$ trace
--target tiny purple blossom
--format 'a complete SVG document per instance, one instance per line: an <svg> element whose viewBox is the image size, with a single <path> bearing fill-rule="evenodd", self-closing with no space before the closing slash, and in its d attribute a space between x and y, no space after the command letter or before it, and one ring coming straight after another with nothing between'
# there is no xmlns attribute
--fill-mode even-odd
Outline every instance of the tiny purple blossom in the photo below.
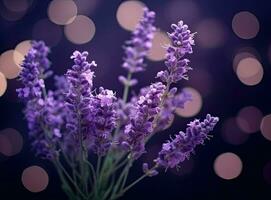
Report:
<svg viewBox="0 0 271 200"><path fill-rule="evenodd" d="M189 158L191 153L194 152L195 147L200 144L204 144L204 140L208 139L208 134L212 131L219 119L216 117L212 117L209 113L205 119L201 122L197 119L189 123L186 132L180 132L176 135L174 139L172 139L163 144L162 149L159 153L158 158L154 160L158 165L164 168L173 168L185 160Z"/></svg>
<svg viewBox="0 0 271 200"><path fill-rule="evenodd" d="M194 44L194 38L193 40L194 34L187 28L189 27L182 22L184 21L181 21L177 23L179 24L172 24L171 27L173 31L172 33L168 33L168 35L172 42L172 45L168 45L165 63L166 67L167 65L167 70L158 72L157 76L161 81L171 83L175 83L183 79L188 79L187 72L192 69L189 65L189 60L185 58L183 58L186 54L190 54L193 52L192 47Z"/></svg>

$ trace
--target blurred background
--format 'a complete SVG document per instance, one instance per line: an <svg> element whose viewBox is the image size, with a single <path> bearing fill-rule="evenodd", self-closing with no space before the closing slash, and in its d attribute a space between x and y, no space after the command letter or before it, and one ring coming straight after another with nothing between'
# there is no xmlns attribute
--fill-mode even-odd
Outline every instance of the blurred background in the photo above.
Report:
<svg viewBox="0 0 271 200"><path fill-rule="evenodd" d="M193 118L202 118L208 113L219 116L220 121L214 132L214 138L204 146L197 149L197 154L183 164L179 171L170 170L155 177L147 179L128 192L122 199L197 199L201 198L208 199L271 199L271 84L271 18L269 1L241 0L228 0L223 2L215 0L148 0L144 1L96 0L0 0L0 196L1 200L27 199L32 200L65 199L65 195L61 192L60 183L53 167L49 162L37 158L31 150L25 121L22 113L23 105L17 100L15 90L19 85L16 79L20 71L19 64L30 47L30 40L44 40L51 48L50 60L52 61L52 69L58 74L63 74L73 64L69 58L74 50L86 50L90 52L90 57L98 63L95 81L96 87L103 86L116 91L121 97L123 90L117 79L118 75L127 73L121 68L124 41L129 39L131 32L142 15L142 7L147 6L157 14L156 24L158 28L153 41L153 46L148 55L147 61L148 65L146 72L137 75L140 82L133 90L138 93L139 88L154 82L154 75L164 67L165 45L169 43L166 32L170 30L170 24L183 19L196 34L194 54L190 56L193 70L190 74L190 80L181 82L178 87L187 89L192 93L193 101L186 104L185 109L178 111L172 127L163 132L153 139L148 148L150 154L144 156L132 170L131 179L141 174L141 162L151 161L157 154L163 141L180 130ZM53 84L50 78L48 85Z"/></svg>

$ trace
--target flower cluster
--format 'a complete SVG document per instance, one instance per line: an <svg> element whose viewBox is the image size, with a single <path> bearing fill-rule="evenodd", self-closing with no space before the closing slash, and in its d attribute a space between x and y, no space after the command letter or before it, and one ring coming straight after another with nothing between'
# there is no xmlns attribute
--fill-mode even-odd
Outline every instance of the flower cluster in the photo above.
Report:
<svg viewBox="0 0 271 200"><path fill-rule="evenodd" d="M167 49L166 59L165 64L167 66L167 70L158 72L157 75L163 82L170 82L168 83L176 82L182 79L188 79L188 77L186 73L192 68L187 65L189 64L189 60L185 58L183 58L186 54L190 54L193 52L192 47L193 44L194 46L194 38L193 40L194 34L187 28L189 27L182 22L184 21L181 21L177 23L179 24L172 24L171 27L174 31L172 33L168 33L169 38L171 39L172 43Z"/></svg>
<svg viewBox="0 0 271 200"><path fill-rule="evenodd" d="M161 102L162 96L165 90L165 86L161 82L153 83L150 87L144 89L144 92L139 96L137 101L135 102L133 110L131 110L129 118L130 119L129 123L125 126L124 133L124 141L122 141L122 145L126 146L132 154L132 158L136 159L142 155L145 151L145 140L153 131L153 121L155 116L161 111L159 106Z"/></svg>
<svg viewBox="0 0 271 200"><path fill-rule="evenodd" d="M176 135L174 139L163 144L162 150L159 152L159 156L158 157L155 161L158 165L167 169L168 168L174 168L180 163L189 158L191 153L194 152L195 147L200 144L203 144L205 139L208 139L208 134L211 132L218 121L218 117L213 117L209 114L208 114L205 119L201 122L197 119L189 123L185 133L181 131L178 135Z"/></svg>
<svg viewBox="0 0 271 200"><path fill-rule="evenodd" d="M69 131L69 134L74 134L79 141L80 137L86 138L88 135L90 127L88 123L89 121L89 115L91 112L91 107L90 105L92 97L93 78L94 74L92 68L97 66L93 60L91 63L87 62L88 52L79 53L79 51L75 51L71 57L74 61L72 68L67 71L66 76L69 86L68 91L66 95L66 105L68 109L70 115L68 118L68 122L66 126Z"/></svg>
<svg viewBox="0 0 271 200"><path fill-rule="evenodd" d="M135 73L143 71L145 69L144 58L147 54L152 45L152 40L154 36L154 33L156 29L153 24L154 24L155 14L153 11L149 11L146 7L144 10L143 16L139 23L132 34L132 36L131 40L127 41L124 50L125 53L124 62L122 66L124 68L130 73ZM119 76L119 80L125 85L131 85L129 86L136 85L137 81L136 79L128 80L124 77L123 76Z"/></svg>
<svg viewBox="0 0 271 200"><path fill-rule="evenodd" d="M22 64L22 70L19 77L20 80L24 86L25 87L17 89L17 91L19 98L27 100L32 99L36 97L41 97L43 88L44 88L44 82L43 78L46 74L45 72L49 69L50 63L48 59L47 60L47 56L49 52L49 47L45 46L44 42L37 42L33 41L32 43L32 47L29 52L26 56Z"/></svg>
<svg viewBox="0 0 271 200"><path fill-rule="evenodd" d="M169 168L178 167L185 159L190 157L197 145L203 144L219 119L208 114L202 122L197 119L189 123L185 132L180 132L173 138L163 144L161 150L154 161L155 165L151 169L145 162L142 167L144 173L141 178L125 187L130 168L135 161L146 152L146 146L148 142L155 134L168 128L173 123L176 109L181 109L185 107L185 103L192 100L191 95L184 90L180 92L172 84L184 79L188 79L187 72L191 69L188 65L189 60L183 57L192 53L193 39L194 35L182 21L172 25L173 33L167 33L172 42L167 49L165 65L168 69L158 72L157 76L160 80L140 89L139 93L135 93L129 98L129 88L137 83L137 79L132 79L132 74L146 70L144 59L151 45L155 29L154 24L155 13L145 8L143 16L132 35L131 39L126 43L123 67L129 72L127 78L119 77L120 81L124 84L124 91L121 99L112 90L101 87L95 88L93 84L95 61L88 62L88 52L74 51L71 57L74 63L64 76L55 76L55 90L47 90L45 86L45 79L53 73L49 71L50 63L47 57L50 49L42 42L32 42L32 47L26 56L22 64L22 70L19 79L23 86L17 90L19 98L26 104L25 113L33 148L40 157L49 159L55 164L63 184L64 191L73 199L115 199L119 197L140 180L147 176L154 176L158 174L158 168ZM97 157L96 163L91 162ZM93 159L88 159L94 153ZM95 185L90 186L89 182Z"/></svg>
<svg viewBox="0 0 271 200"><path fill-rule="evenodd" d="M115 95L112 90L105 89L101 87L99 89L99 94L92 98L91 107L92 107L90 116L89 121L91 121L91 128L90 132L92 133L92 140L91 149L97 154L101 156L105 155L109 149L112 143L112 136L111 134L116 125L116 102L115 104L116 99Z"/></svg>

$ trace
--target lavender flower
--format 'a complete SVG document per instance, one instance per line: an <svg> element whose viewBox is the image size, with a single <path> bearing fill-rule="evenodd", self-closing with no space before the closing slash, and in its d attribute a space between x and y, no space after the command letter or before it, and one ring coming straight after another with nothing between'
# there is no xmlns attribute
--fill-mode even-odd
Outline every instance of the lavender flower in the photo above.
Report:
<svg viewBox="0 0 271 200"><path fill-rule="evenodd" d="M162 95L165 90L165 86L162 82L158 82L153 84L147 89L145 89L145 95L139 96L139 97L132 110L129 117L130 119L129 123L125 127L124 131L124 135L125 141L122 142L122 145L128 147L131 152L133 158L136 159L140 156L145 152L145 140L153 131L153 123L154 118L160 111L159 104L160 106Z"/></svg>
<svg viewBox="0 0 271 200"><path fill-rule="evenodd" d="M217 117L213 117L209 114L208 114L203 122L201 122L197 119L189 123L185 133L181 131L178 135L176 135L174 139L163 144L162 150L159 152L159 156L158 157L155 161L158 165L167 169L168 168L172 168L176 167L179 163L183 162L185 159L189 158L191 153L194 152L195 147L200 144L203 144L205 139L208 139L208 135L210 131L212 131L219 119Z"/></svg>
<svg viewBox="0 0 271 200"><path fill-rule="evenodd" d="M176 109L180 109L184 108L184 104L187 102L192 100L192 98L191 94L184 90L180 93L179 94L175 94L175 90L174 92L172 91L176 89L174 88L172 88L168 95L168 96L161 110L157 123L156 122L157 125L154 132L156 132L167 129L173 123L174 117L174 113Z"/></svg>
<svg viewBox="0 0 271 200"><path fill-rule="evenodd" d="M50 64L49 59L48 61L47 56L49 52L49 50L47 46L45 46L44 42L39 42L33 41L32 43L32 47L26 56L22 64L22 70L19 76L19 79L24 86L23 88L20 88L16 90L20 99L26 100L31 99L36 97L39 98L41 97L43 88L45 87L43 78L44 78L49 75L48 71Z"/></svg>
<svg viewBox="0 0 271 200"><path fill-rule="evenodd" d="M97 154L101 156L103 156L106 154L110 147L112 142L112 138L111 133L115 127L116 123L116 99L115 95L112 90L108 90L101 87L100 86L99 93L99 94L92 98L91 103L91 112L89 115L89 119L91 126L90 133L91 131L91 138L89 138L93 141L91 144L91 149Z"/></svg>
<svg viewBox="0 0 271 200"><path fill-rule="evenodd" d="M96 67L94 60L90 63L86 61L89 52L84 52L80 53L79 51L75 51L71 57L74 61L75 64L67 71L66 76L69 86L68 92L66 95L66 105L69 111L69 115L67 126L68 131L69 130L70 134L74 134L77 138L82 137L85 139L88 135L89 131L88 118L89 113L90 115L91 110L90 106L92 94L91 91L93 84L93 79L94 73L91 68Z"/></svg>
<svg viewBox="0 0 271 200"><path fill-rule="evenodd" d="M125 46L124 51L125 53L124 62L122 66L124 68L130 73L135 73L143 71L145 67L144 61L144 57L146 56L149 49L151 48L155 30L156 30L154 26L153 26L155 18L155 14L153 11L149 11L146 7L144 10L143 18L140 21L135 30L133 31L131 40L130 40L126 42L127 46ZM125 85L129 85L131 86L136 84L137 83L137 79L128 80L124 77L120 75L119 80L119 81L123 83Z"/></svg>
<svg viewBox="0 0 271 200"><path fill-rule="evenodd" d="M192 47L194 44L194 38L193 40L194 35L189 29L188 31L188 26L183 23L183 21L181 21L177 24L172 24L171 27L173 30L173 32L168 34L172 42L172 46L171 44L167 49L166 59L165 64L167 66L167 70L158 72L157 77L161 79L164 82L173 83L171 82L176 82L182 79L188 79L187 72L192 69L192 68L188 66L190 60L183 58L186 54L190 54L194 51L192 51Z"/></svg>

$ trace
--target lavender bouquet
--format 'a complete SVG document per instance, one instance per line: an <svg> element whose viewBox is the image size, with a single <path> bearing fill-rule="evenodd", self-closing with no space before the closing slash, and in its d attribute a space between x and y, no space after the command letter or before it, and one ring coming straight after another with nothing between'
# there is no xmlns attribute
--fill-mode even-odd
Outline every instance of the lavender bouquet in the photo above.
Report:
<svg viewBox="0 0 271 200"><path fill-rule="evenodd" d="M171 25L172 33L167 33L172 43L167 46L167 50L165 63L166 69L157 73L157 81L141 89L139 93L128 99L130 88L137 84L137 79L133 78L134 74L144 71L146 67L144 59L152 45L152 40L155 30L154 24L155 13L145 8L143 17L132 34L131 40L127 41L124 50L125 55L122 67L127 70L127 77L120 76L119 80L124 86L123 98L118 98L113 91L102 87L94 89L93 85L94 71L97 65L94 61L88 62L88 52L74 51L71 57L74 63L64 76L55 76L55 90L47 90L45 86L45 79L54 74L49 70L50 62L47 57L50 49L42 42L33 41L31 49L26 56L22 64L22 70L19 79L23 86L17 90L18 96L25 104L24 114L28 123L29 133L33 148L38 156L52 162L57 170L62 183L62 188L70 200L82 200L93 199L97 200L116 199L120 197L137 183L146 177L156 176L160 170L165 171L169 168L177 167L194 152L196 146L205 142L219 119L208 114L203 121L196 119L188 124L185 132L181 131L163 144L161 149L150 167L146 162L142 166L142 176L132 182L127 183L127 178L133 163L139 159L146 151L145 147L150 139L155 135L169 127L174 117L174 113L177 108L183 108L186 102L191 100L191 95L184 91L178 93L177 88L171 85L179 81L188 79L189 61L185 56L192 53L192 47L194 43L193 34L182 21Z"/></svg>

